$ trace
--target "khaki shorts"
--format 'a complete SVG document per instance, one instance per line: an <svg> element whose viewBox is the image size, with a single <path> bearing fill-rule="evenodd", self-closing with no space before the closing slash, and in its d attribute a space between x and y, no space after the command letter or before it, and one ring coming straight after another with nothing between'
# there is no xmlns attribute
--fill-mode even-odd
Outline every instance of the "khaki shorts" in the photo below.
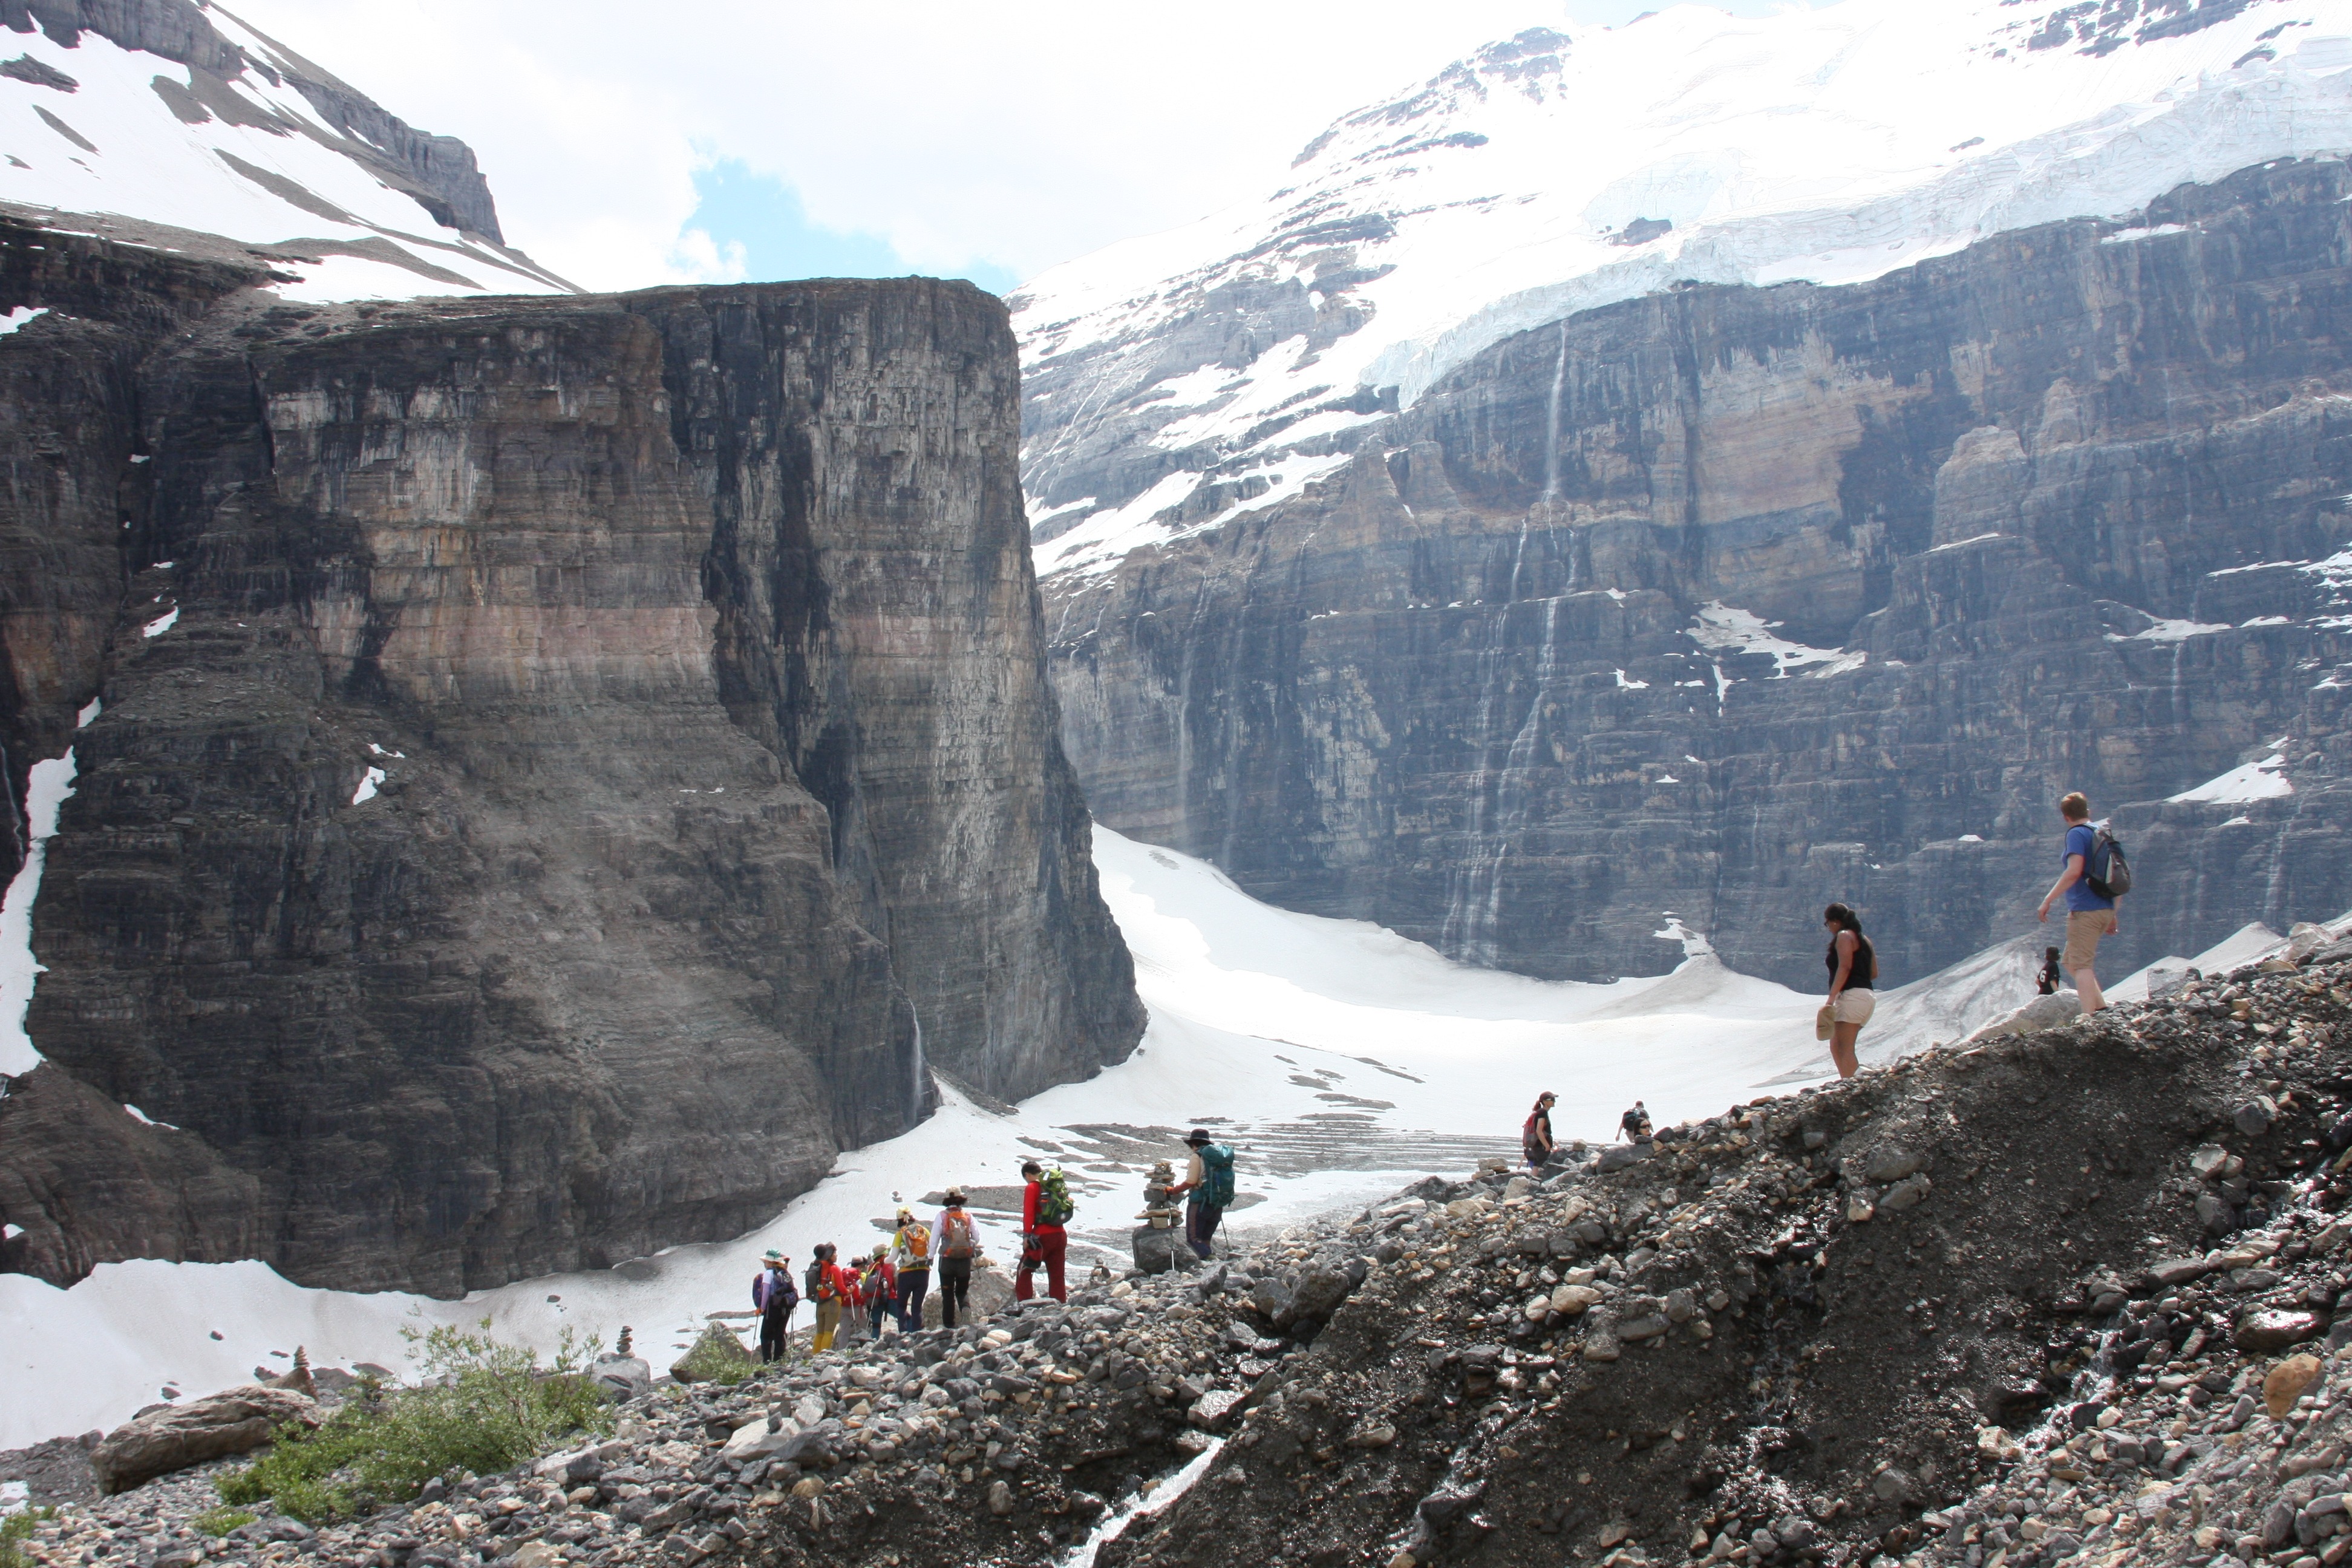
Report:
<svg viewBox="0 0 2352 1568"><path fill-rule="evenodd" d="M2114 910L2069 911L2066 921L2066 939L2061 961L2062 968L2071 973L2092 968L2100 938L2116 929L2117 919Z"/></svg>
<svg viewBox="0 0 2352 1568"><path fill-rule="evenodd" d="M1838 1023L1860 1026L1867 1023L1874 1012L1874 994L1872 990L1850 988L1841 993L1832 1007L1833 1020Z"/></svg>

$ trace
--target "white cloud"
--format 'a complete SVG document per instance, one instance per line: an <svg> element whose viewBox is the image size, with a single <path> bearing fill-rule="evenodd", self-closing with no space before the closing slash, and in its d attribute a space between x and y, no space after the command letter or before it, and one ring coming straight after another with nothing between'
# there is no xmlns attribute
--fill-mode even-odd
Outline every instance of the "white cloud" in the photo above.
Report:
<svg viewBox="0 0 2352 1568"><path fill-rule="evenodd" d="M885 237L914 267L948 273L984 261L1025 277L1113 240L1176 225L1280 179L1289 157L1331 119L1486 42L1528 26L1630 16L1633 0L1366 0L1349 8L1264 0L1202 0L1181 8L1066 0L977 5L920 0L884 7L781 0L687 0L659 8L605 0L230 0L236 14L357 86L415 126L465 138L482 158L509 239L557 271L594 288L740 277L742 258L685 229L696 208L695 169L725 157L796 187L814 223Z"/></svg>

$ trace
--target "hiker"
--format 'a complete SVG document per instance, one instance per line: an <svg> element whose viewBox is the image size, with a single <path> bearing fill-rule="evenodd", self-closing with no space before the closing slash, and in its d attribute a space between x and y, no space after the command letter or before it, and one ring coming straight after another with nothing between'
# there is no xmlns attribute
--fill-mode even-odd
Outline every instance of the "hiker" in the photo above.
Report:
<svg viewBox="0 0 2352 1568"><path fill-rule="evenodd" d="M871 1337L878 1342L883 1336L883 1324L886 1313L892 1314L897 1298L897 1271L888 1258L889 1243L877 1243L861 1270L860 1289Z"/></svg>
<svg viewBox="0 0 2352 1568"><path fill-rule="evenodd" d="M1186 1239L1197 1257L1204 1260L1213 1257L1213 1237L1224 1211L1234 1196L1234 1156L1232 1145L1214 1142L1204 1129L1195 1127L1184 1139L1191 1151L1185 1180L1169 1189L1170 1194L1186 1194Z"/></svg>
<svg viewBox="0 0 2352 1568"><path fill-rule="evenodd" d="M762 1268L753 1281L753 1301L761 1318L760 1356L762 1363L782 1360L799 1296L791 1280L788 1258L772 1248L763 1255Z"/></svg>
<svg viewBox="0 0 2352 1568"><path fill-rule="evenodd" d="M1825 908L1822 920L1832 934L1825 957L1831 977L1827 1003L1832 1024L1830 1049L1840 1078L1852 1078L1859 1068L1856 1046L1859 1033L1874 1011L1874 982L1878 973L1874 946L1863 933L1859 916L1844 903L1832 903Z"/></svg>
<svg viewBox="0 0 2352 1568"><path fill-rule="evenodd" d="M804 1279L807 1296L816 1303L815 1330L812 1343L813 1352L821 1352L833 1347L845 1308L856 1297L856 1283L835 1262L837 1252L835 1243L823 1243L815 1248Z"/></svg>
<svg viewBox="0 0 2352 1568"><path fill-rule="evenodd" d="M1048 1292L1056 1301L1066 1301L1065 1273L1067 1244L1066 1224L1074 1212L1063 1173L1057 1168L1049 1173L1034 1160L1024 1161L1021 1170L1025 1183L1023 1216L1023 1253L1013 1291L1016 1301L1034 1298L1033 1275L1041 1263L1046 1270Z"/></svg>
<svg viewBox="0 0 2352 1568"><path fill-rule="evenodd" d="M961 1190L950 1188L933 1232L937 1245L942 1327L954 1329L960 1310L969 1319L968 1296L977 1243L973 1222L965 1209L966 1196Z"/></svg>
<svg viewBox="0 0 2352 1568"><path fill-rule="evenodd" d="M2045 947L2043 964L2036 981L2037 994L2043 995L2054 994L2062 986L2061 950L2054 946Z"/></svg>
<svg viewBox="0 0 2352 1568"><path fill-rule="evenodd" d="M2112 839L2104 857L2100 852L2100 835L2091 823L2089 802L2081 792L2071 792L2058 803L2066 826L2062 854L2063 870L2038 908L2037 920L2046 923L2052 904L2063 896L2066 910L2066 937L2060 964L2074 978L2082 1009L2086 1014L2103 1009L2105 1002L2093 966L2101 937L2120 931L2115 900L2095 889L2113 868L2106 864L2094 864L2095 859L2114 859Z"/></svg>
<svg viewBox="0 0 2352 1568"><path fill-rule="evenodd" d="M1532 1112L1523 1124L1522 1136L1523 1152L1531 1173L1540 1173L1553 1157L1556 1148L1550 1120L1550 1111L1558 1099L1552 1091L1543 1091L1537 1099Z"/></svg>
<svg viewBox="0 0 2352 1568"><path fill-rule="evenodd" d="M902 1206L898 1211L890 1260L897 1269L898 1289L894 1305L895 1314L901 1332L912 1332L922 1329L922 1306L929 1286L932 1262L932 1231L920 1223L911 1209Z"/></svg>
<svg viewBox="0 0 2352 1568"><path fill-rule="evenodd" d="M1651 1141L1653 1134L1653 1125L1651 1118L1643 1102L1638 1100L1621 1118L1619 1131L1630 1142L1637 1143Z"/></svg>

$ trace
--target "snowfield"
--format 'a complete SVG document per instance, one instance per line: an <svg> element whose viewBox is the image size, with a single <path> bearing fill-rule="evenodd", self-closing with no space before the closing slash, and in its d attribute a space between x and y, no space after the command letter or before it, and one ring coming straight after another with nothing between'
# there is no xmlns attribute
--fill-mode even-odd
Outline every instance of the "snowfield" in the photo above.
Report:
<svg viewBox="0 0 2352 1568"><path fill-rule="evenodd" d="M416 200L388 184L348 150L367 147L330 125L297 88L256 66L226 81L87 31L68 48L43 31L10 35L9 46L33 65L0 79L0 200L76 214L111 215L257 244L304 241L316 247L307 261L272 263L301 279L275 287L285 298L310 300L573 291L517 250L438 225ZM253 59L283 74L296 57L215 5L205 19Z"/></svg>
<svg viewBox="0 0 2352 1568"><path fill-rule="evenodd" d="M140 1261L106 1265L68 1291L19 1274L0 1279L0 1448L121 1422L169 1387L189 1397L243 1381L302 1343L316 1363L402 1364L402 1329L488 1318L501 1333L550 1349L567 1324L612 1338L627 1323L656 1366L666 1365L708 1312L745 1310L758 1256L773 1245L803 1265L816 1241L872 1245L877 1219L949 1185L1010 1188L1032 1151L1064 1163L1080 1201L1072 1255L1080 1274L1103 1249L1121 1259L1150 1161L1181 1156L1176 1136L1197 1122L1234 1137L1241 1149L1241 1202L1228 1216L1235 1228L1276 1227L1384 1194L1430 1170L1465 1171L1482 1155L1515 1155L1517 1129L1538 1089L1559 1094L1554 1124L1560 1137L1602 1140L1637 1097L1663 1126L1756 1095L1759 1083L1819 1078L1830 1069L1811 1029L1817 999L1733 973L1675 921L1662 932L1662 975L1604 985L1549 984L1456 964L1381 927L1286 912L1250 900L1211 866L1095 830L1104 891L1131 948L1151 1025L1129 1061L1001 1112L946 1086L938 1114L899 1139L842 1154L831 1176L759 1230L730 1242L676 1248L608 1270L527 1280L455 1301L299 1288L257 1261L212 1265ZM1000 1258L1015 1251L1015 1224L981 1209L982 1245Z"/></svg>
<svg viewBox="0 0 2352 1568"><path fill-rule="evenodd" d="M759 1256L774 1246L803 1266L816 1241L871 1247L899 1200L917 1205L949 1186L1010 1189L1033 1152L1066 1166L1080 1207L1072 1229L1075 1276L1103 1257L1122 1267L1150 1162L1181 1157L1181 1132L1202 1123L1237 1142L1241 1195L1227 1226L1262 1231L1367 1202L1431 1171L1465 1171L1483 1156L1516 1157L1518 1126L1540 1089L1559 1094L1553 1125L1561 1140L1608 1141L1620 1113L1638 1097L1663 1127L1828 1077L1832 1069L1811 1030L1817 997L1734 973L1676 919L1662 918L1661 974L1599 984L1548 983L1455 963L1380 926L1285 911L1248 898L1213 866L1096 827L1096 858L1105 895L1130 948L1150 1024L1129 1060L1013 1107L989 1107L944 1082L939 1112L899 1139L842 1153L829 1177L757 1231L727 1242L677 1247L607 1270L538 1278L454 1300L299 1288L257 1260L213 1265L141 1260L103 1266L67 1291L24 1275L0 1275L0 1448L119 1423L170 1389L187 1398L250 1379L256 1365L282 1368L298 1343L319 1363L403 1365L403 1330L488 1319L499 1334L551 1351L566 1326L613 1339L625 1323L657 1369L685 1349L709 1312L744 1311ZM1885 995L1863 1042L1865 1065L1958 1037L2030 997L2042 936L2035 932ZM2194 960L2210 973L2275 952L2284 940L2255 925ZM1017 1251L1017 1222L976 1196L982 1247L1001 1260ZM2145 997L2146 972L2113 987L2118 1000ZM12 969L0 952L0 968L30 993L29 953ZM63 797L63 772L44 791Z"/></svg>
<svg viewBox="0 0 2352 1568"><path fill-rule="evenodd" d="M1456 366L1507 336L1688 280L1729 284L1862 282L2004 231L2070 217L2127 221L2163 192L2282 157L2352 153L2352 0L2269 0L2183 10L2066 5L2061 0L1843 0L1756 19L1677 4L1614 29L1524 32L1331 125L1274 187L1181 229L1124 242L1048 271L1013 297L1034 403L1025 470L1039 507L1066 509L1102 477L1101 453L1129 442L1182 456L1180 463L1122 465L1158 484L1149 512L1040 544L1040 574L1102 572L1123 548L1153 542L1150 512L1190 531L1214 504L1188 498L1208 484L1299 483L1298 458L1342 449L1348 432L1385 417L1370 388L1411 406ZM1090 497L1105 511L1129 507L1131 493ZM2138 225L2106 237L2126 244L2160 231Z"/></svg>

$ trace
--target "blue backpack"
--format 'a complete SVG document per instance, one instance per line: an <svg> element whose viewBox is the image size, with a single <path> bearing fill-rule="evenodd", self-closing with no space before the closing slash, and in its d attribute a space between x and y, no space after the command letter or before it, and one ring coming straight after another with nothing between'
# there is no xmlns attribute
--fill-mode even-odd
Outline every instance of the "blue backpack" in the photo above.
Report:
<svg viewBox="0 0 2352 1568"><path fill-rule="evenodd" d="M1204 1178L1201 1192L1201 1200L1205 1206L1218 1208L1228 1207L1235 1194L1234 1152L1229 1143L1207 1143L1200 1146L1197 1152L1202 1163Z"/></svg>

